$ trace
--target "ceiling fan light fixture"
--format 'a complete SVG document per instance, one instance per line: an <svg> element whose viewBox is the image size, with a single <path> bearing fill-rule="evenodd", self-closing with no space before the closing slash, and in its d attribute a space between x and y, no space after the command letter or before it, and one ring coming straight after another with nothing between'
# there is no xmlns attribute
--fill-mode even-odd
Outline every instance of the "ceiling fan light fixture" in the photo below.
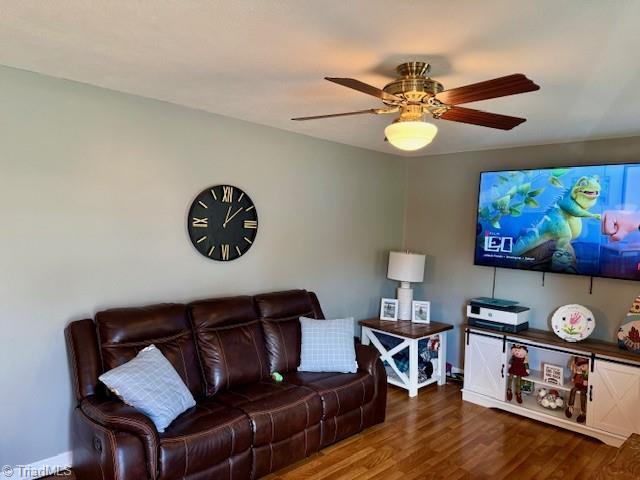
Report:
<svg viewBox="0 0 640 480"><path fill-rule="evenodd" d="M430 123L422 121L396 121L385 128L385 135L390 144L399 149L405 151L415 151L425 147L430 144L437 134L437 127Z"/></svg>

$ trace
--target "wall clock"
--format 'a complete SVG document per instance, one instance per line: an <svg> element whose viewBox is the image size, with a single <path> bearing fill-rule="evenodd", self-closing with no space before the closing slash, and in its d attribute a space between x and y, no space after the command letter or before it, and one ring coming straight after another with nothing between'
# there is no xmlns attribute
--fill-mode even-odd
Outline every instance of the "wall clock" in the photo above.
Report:
<svg viewBox="0 0 640 480"><path fill-rule="evenodd" d="M246 253L254 243L258 228L258 220L256 208L251 199L243 190L231 185L216 185L206 189L196 196L190 208L188 216L188 231L191 241L199 253L208 258L220 261L228 261L237 259Z"/></svg>

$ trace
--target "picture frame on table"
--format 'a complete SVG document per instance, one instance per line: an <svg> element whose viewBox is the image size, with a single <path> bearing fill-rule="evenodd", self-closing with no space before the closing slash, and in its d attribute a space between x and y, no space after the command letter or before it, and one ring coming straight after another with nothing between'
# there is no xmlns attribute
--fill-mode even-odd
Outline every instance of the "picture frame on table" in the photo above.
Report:
<svg viewBox="0 0 640 480"><path fill-rule="evenodd" d="M397 321L398 319L398 299L381 298L380 320Z"/></svg>
<svg viewBox="0 0 640 480"><path fill-rule="evenodd" d="M430 301L412 301L412 323L422 323L426 324L430 323Z"/></svg>

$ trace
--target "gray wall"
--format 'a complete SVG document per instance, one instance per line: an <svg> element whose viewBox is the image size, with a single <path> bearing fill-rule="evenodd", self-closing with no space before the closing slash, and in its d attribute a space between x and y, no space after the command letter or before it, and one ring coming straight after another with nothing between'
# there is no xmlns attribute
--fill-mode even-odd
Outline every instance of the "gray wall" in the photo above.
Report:
<svg viewBox="0 0 640 480"><path fill-rule="evenodd" d="M515 169L551 166L632 162L640 162L640 137L630 138L463 153L410 159L409 164L405 240L407 248L427 253L427 266L424 283L416 286L415 297L432 300L432 318L458 325L464 321L464 305L468 299L478 296L491 296L493 268L473 266L474 240L479 173L484 170ZM558 306L570 303L584 304L595 312L597 323L594 337L613 341L617 328L640 289L640 284L636 282L607 279L595 279L593 296L589 294L589 278L547 273L544 288L541 273L497 269L496 297L518 300L532 308L532 327L547 329L550 315ZM460 327L449 338L449 361L455 366L462 366L463 342Z"/></svg>
<svg viewBox="0 0 640 480"><path fill-rule="evenodd" d="M327 315L365 317L378 313L379 297L393 295L394 284L385 280L387 250L402 247L404 200L406 175L404 159L322 141L159 102L0 67L0 273L0 353L2 401L0 412L0 464L30 463L68 450L68 417L72 405L63 329L70 320L89 317L102 308L297 288L316 290ZM203 258L192 248L186 234L186 215L191 200L203 188L218 183L236 184L250 194L256 204L261 222L257 239L251 251L236 262L216 263Z"/></svg>

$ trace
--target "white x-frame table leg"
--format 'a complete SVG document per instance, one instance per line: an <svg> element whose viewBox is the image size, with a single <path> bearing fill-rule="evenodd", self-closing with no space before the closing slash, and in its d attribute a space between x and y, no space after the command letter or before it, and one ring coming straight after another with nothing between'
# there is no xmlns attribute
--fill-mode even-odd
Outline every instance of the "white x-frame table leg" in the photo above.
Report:
<svg viewBox="0 0 640 480"><path fill-rule="evenodd" d="M363 326L361 340L364 345L372 344L380 353L382 360L387 362L395 375L388 375L388 383L407 389L410 397L414 397L418 394L418 389L436 382L440 385L446 384L446 331L426 337L418 338L408 338L387 332L378 330ZM432 377L423 382L419 383L418 368L418 344L421 339L439 337L438 366ZM409 350L409 368L408 375L400 371L392 356L408 348ZM398 345L388 350L383 346L375 334L388 335L402 340Z"/></svg>

